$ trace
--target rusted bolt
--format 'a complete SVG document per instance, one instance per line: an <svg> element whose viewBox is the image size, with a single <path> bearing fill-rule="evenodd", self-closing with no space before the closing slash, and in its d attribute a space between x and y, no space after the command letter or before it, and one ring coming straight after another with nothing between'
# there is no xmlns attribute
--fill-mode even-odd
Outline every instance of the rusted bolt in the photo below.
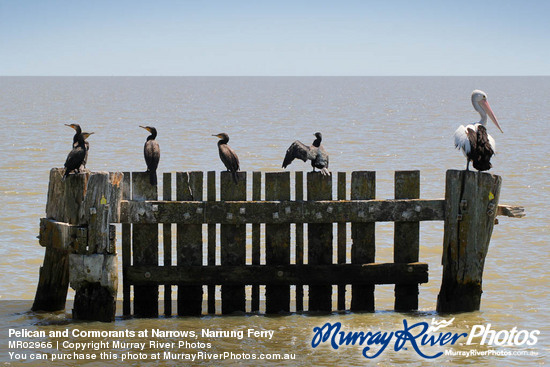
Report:
<svg viewBox="0 0 550 367"><path fill-rule="evenodd" d="M241 207L239 211L241 215L247 214L246 213L246 208L242 207Z"/></svg>
<svg viewBox="0 0 550 367"><path fill-rule="evenodd" d="M203 209L202 207L198 207L196 211L197 214L201 214L203 213Z"/></svg>
<svg viewBox="0 0 550 367"><path fill-rule="evenodd" d="M494 221L494 225L498 225L499 223L499 222L498 218L495 218Z"/></svg>
<svg viewBox="0 0 550 367"><path fill-rule="evenodd" d="M488 204L488 208L489 210L493 210L495 208L495 204L491 202L491 203Z"/></svg>
<svg viewBox="0 0 550 367"><path fill-rule="evenodd" d="M284 273L282 272L284 271L279 270L277 273L278 277L282 277Z"/></svg>
<svg viewBox="0 0 550 367"><path fill-rule="evenodd" d="M494 212L493 210L488 210L487 213L488 216L493 216Z"/></svg>
<svg viewBox="0 0 550 367"><path fill-rule="evenodd" d="M370 206L369 209L369 213L374 213L375 211L375 210L374 206Z"/></svg>
<svg viewBox="0 0 550 367"><path fill-rule="evenodd" d="M457 216L457 220L459 221L463 219L463 218L462 214L458 214Z"/></svg>
<svg viewBox="0 0 550 367"><path fill-rule="evenodd" d="M330 205L327 209L328 214L329 213L332 213L333 211L332 205L331 207Z"/></svg>
<svg viewBox="0 0 550 367"><path fill-rule="evenodd" d="M462 199L459 206L462 211L466 210L467 206L467 201L466 199Z"/></svg>
<svg viewBox="0 0 550 367"><path fill-rule="evenodd" d="M183 216L185 220L187 220L191 217L190 213L186 212Z"/></svg>
<svg viewBox="0 0 550 367"><path fill-rule="evenodd" d="M151 273L149 272L145 272L144 275L145 278L148 279L151 277Z"/></svg>
<svg viewBox="0 0 550 367"><path fill-rule="evenodd" d="M415 211L419 213L421 212L421 206L420 205L416 205L415 207Z"/></svg>
<svg viewBox="0 0 550 367"><path fill-rule="evenodd" d="M86 268L86 272L89 273L92 271L88 268Z"/></svg>
<svg viewBox="0 0 550 367"><path fill-rule="evenodd" d="M231 220L233 218L233 214L231 213L227 213L226 219L227 218L229 220Z"/></svg>
<svg viewBox="0 0 550 367"><path fill-rule="evenodd" d="M409 266L407 269L407 270L409 273L413 272L413 267Z"/></svg>
<svg viewBox="0 0 550 367"><path fill-rule="evenodd" d="M158 209L158 205L152 205L152 211L154 212L158 212L159 208Z"/></svg>
<svg viewBox="0 0 550 367"><path fill-rule="evenodd" d="M146 211L145 210L144 208L142 208L138 209L138 212L137 212L139 216L140 216L144 215Z"/></svg>
<svg viewBox="0 0 550 367"><path fill-rule="evenodd" d="M317 214L316 212L316 217L317 219L321 219L322 217L322 215L319 211Z"/></svg>
<svg viewBox="0 0 550 367"><path fill-rule="evenodd" d="M90 213L90 215L94 215L98 212L97 211L95 207L91 207L89 211Z"/></svg>
<svg viewBox="0 0 550 367"><path fill-rule="evenodd" d="M359 211L358 215L360 218L364 218L365 217L365 213L363 211Z"/></svg>
<svg viewBox="0 0 550 367"><path fill-rule="evenodd" d="M291 212L291 208L287 206L286 208L285 206L285 212L286 214L290 214Z"/></svg>
<svg viewBox="0 0 550 367"><path fill-rule="evenodd" d="M275 212L272 214L273 218L274 219L278 219L279 217L279 213L277 212Z"/></svg>

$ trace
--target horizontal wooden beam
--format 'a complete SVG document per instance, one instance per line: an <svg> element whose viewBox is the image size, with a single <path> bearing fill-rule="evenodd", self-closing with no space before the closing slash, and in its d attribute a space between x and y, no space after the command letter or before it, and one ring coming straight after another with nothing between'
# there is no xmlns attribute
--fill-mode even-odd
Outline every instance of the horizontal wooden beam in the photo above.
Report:
<svg viewBox="0 0 550 367"><path fill-rule="evenodd" d="M271 265L221 266L188 266L184 267L170 266L132 266L127 269L126 280L131 284L139 285L152 284L207 285L298 285L302 284L315 285L348 284L416 284L428 282L428 264L416 262L416 263L387 263L315 265Z"/></svg>
<svg viewBox="0 0 550 367"><path fill-rule="evenodd" d="M40 218L39 244L44 247L49 247L69 250L72 252L78 252L82 249L86 250L87 242L87 227L60 222L46 218Z"/></svg>
<svg viewBox="0 0 550 367"><path fill-rule="evenodd" d="M413 199L411 200L351 200L329 201L227 201L203 202L179 201L122 201L120 221L124 223L183 223L187 224L214 223L231 224L254 223L323 223L346 222L381 222L388 221L409 222L443 220L445 204L444 200L431 200Z"/></svg>

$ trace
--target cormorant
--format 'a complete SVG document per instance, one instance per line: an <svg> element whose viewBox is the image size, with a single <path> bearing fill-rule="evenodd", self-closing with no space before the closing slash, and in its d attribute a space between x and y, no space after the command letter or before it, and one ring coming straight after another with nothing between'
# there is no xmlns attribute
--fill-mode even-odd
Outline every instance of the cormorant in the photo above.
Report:
<svg viewBox="0 0 550 367"><path fill-rule="evenodd" d="M155 139L157 135L157 131L156 128L149 126L139 126L152 134L147 137L146 142L144 146L144 156L147 166L147 170L150 174L150 185L157 185L157 176L156 171L159 163L160 157L160 150L159 145Z"/></svg>
<svg viewBox="0 0 550 367"><path fill-rule="evenodd" d="M471 160L473 167L479 171L484 171L489 170L492 166L489 159L494 155L496 146L495 141L492 136L487 133L486 124L487 126L487 115L502 133L503 132L488 102L486 93L480 90L473 90L471 97L472 104L474 108L480 115L480 121L466 126L462 125L458 127L454 134L454 141L456 149L461 149L467 160L466 170L469 170L469 164Z"/></svg>
<svg viewBox="0 0 550 367"><path fill-rule="evenodd" d="M328 170L329 162L329 156L322 145L321 147L322 135L319 131L314 134L316 138L309 147L297 140L291 144L291 145L287 150L282 166L284 169L296 158L303 160L305 163L309 158L314 172L316 168L320 169L321 174L326 175L331 175Z"/></svg>
<svg viewBox="0 0 550 367"><path fill-rule="evenodd" d="M77 141L73 144L73 148L68 155L64 166L65 170L63 177L64 180L68 176L71 171L75 170L79 172L81 171L79 169L86 157L86 152L85 140L81 130L80 126L76 124L72 124L70 125L66 125L75 129L76 133L74 139Z"/></svg>
<svg viewBox="0 0 550 367"><path fill-rule="evenodd" d="M233 149L227 145L229 138L228 134L224 133L221 133L216 135L211 135L217 137L220 139L217 144L218 145L219 155L221 160L224 164L228 171L232 172L233 179L236 184L238 181L237 172L240 168L239 160L237 155Z"/></svg>
<svg viewBox="0 0 550 367"><path fill-rule="evenodd" d="M86 139L91 135L95 133L93 132L90 133L86 132L82 132L82 135L85 141L85 148L86 152L84 160L82 164L83 168L86 168L87 159L88 157L89 147L89 143ZM76 143L72 145L74 146L78 143Z"/></svg>

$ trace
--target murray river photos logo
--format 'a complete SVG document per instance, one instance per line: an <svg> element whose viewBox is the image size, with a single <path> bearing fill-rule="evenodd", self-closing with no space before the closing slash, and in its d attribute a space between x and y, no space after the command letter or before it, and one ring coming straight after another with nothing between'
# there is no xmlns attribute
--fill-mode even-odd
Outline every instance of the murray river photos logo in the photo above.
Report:
<svg viewBox="0 0 550 367"><path fill-rule="evenodd" d="M313 349L324 343L336 350L345 346L362 346L362 356L369 359L373 359L379 356L390 346L396 351L413 349L420 357L430 359L440 357L445 352L441 351L431 354L426 351L426 347L438 346L442 347L455 345L459 341L468 345L475 344L493 346L534 346L538 340L539 330L528 331L524 330L518 330L516 326L510 330L493 330L490 324L473 326L469 333L460 333L444 332L440 330L451 325L455 318L448 320L432 320L431 324L422 321L411 325L407 320L403 318L403 329L392 331L343 331L341 322L327 323L320 327L313 328L313 337L311 343Z"/></svg>

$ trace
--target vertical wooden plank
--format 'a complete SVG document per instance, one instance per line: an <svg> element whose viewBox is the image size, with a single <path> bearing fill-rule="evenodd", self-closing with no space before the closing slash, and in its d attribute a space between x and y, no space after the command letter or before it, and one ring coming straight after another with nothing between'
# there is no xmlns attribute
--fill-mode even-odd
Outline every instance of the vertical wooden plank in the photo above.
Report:
<svg viewBox="0 0 550 367"><path fill-rule="evenodd" d="M373 263L375 260L375 223L352 223L351 227L352 233L351 263L355 264ZM375 199L376 193L376 172L372 171L357 171L352 172L351 183L351 200L364 200ZM351 311L374 311L374 295L375 285L357 285L352 283L352 292Z"/></svg>
<svg viewBox="0 0 550 367"><path fill-rule="evenodd" d="M202 249L202 224L177 224L177 267L194 266L203 266L202 258L203 254ZM203 201L203 172L176 172L176 195L178 201ZM203 289L201 285L197 286L184 286L178 285L178 315L196 315L200 316L202 312L202 307Z"/></svg>
<svg viewBox="0 0 550 367"><path fill-rule="evenodd" d="M394 263L404 263L417 262L419 259L419 222L400 222L396 221L394 224ZM420 171L395 171L395 199L418 199L420 195ZM406 311L418 309L418 285L395 285L395 311Z"/></svg>
<svg viewBox="0 0 550 367"><path fill-rule="evenodd" d="M163 243L164 265L166 267L170 267L172 263L172 229L171 231L172 223L163 223L162 229L163 231ZM171 186L172 180L172 176L170 172L164 172L163 175L163 201L172 201L172 190ZM168 284L164 284L164 314L168 316L172 315L172 285Z"/></svg>
<svg viewBox="0 0 550 367"><path fill-rule="evenodd" d="M207 263L210 267L216 265L216 224L208 224L207 227L208 238L207 259ZM207 201L216 201L216 171L207 171ZM208 285L208 313L215 314L216 309L215 308L216 302L215 297L215 293L216 285Z"/></svg>
<svg viewBox="0 0 550 367"><path fill-rule="evenodd" d="M158 266L158 224L133 224L132 229L132 239L133 265L151 265ZM134 286L134 315L137 317L158 317L158 285L148 285L146 286ZM132 172L132 199L138 201L153 200L158 200L157 187L149 183L149 172Z"/></svg>
<svg viewBox="0 0 550 367"><path fill-rule="evenodd" d="M260 239L261 235L260 230L260 224L255 222L252 226L252 265L260 265ZM254 201L261 201L261 172L255 171L257 172L253 172L252 199ZM251 295L251 311L254 312L259 310L259 285L253 285Z"/></svg>
<svg viewBox="0 0 550 367"><path fill-rule="evenodd" d="M465 312L479 310L482 291L482 278L485 258L487 253L497 211L502 180L500 176L481 172L449 170L446 176L446 205L444 231L443 256L442 260L443 268L443 277L437 304L437 312Z"/></svg>
<svg viewBox="0 0 550 367"><path fill-rule="evenodd" d="M332 264L333 247L332 244L333 238L332 223L308 224L308 264L319 265ZM323 175L319 172L308 172L307 177L307 200L332 200L332 176L327 176ZM309 285L309 311L319 311L328 312L332 311L332 285ZM319 215L328 216L328 213L318 213Z"/></svg>
<svg viewBox="0 0 550 367"><path fill-rule="evenodd" d="M295 247L295 263L299 265L303 264L304 246L303 247L304 233L303 235L304 223L296 223L295 228ZM295 201L303 201L303 171L296 171L295 176ZM303 289L304 285L296 285L296 311L303 311L303 298L304 294Z"/></svg>
<svg viewBox="0 0 550 367"><path fill-rule="evenodd" d="M122 263L123 285L123 316L129 316L131 312L130 285L127 279L127 270L131 265L131 223L122 223ZM122 200L131 200L131 172L124 172L123 183L123 189Z"/></svg>
<svg viewBox="0 0 550 367"><path fill-rule="evenodd" d="M290 264L290 222L283 224L266 224L266 265L286 265ZM278 172L266 173L265 184L265 200L290 200L290 172ZM266 285L266 313L288 312L290 309L290 290L289 286Z"/></svg>
<svg viewBox="0 0 550 367"><path fill-rule="evenodd" d="M246 224L241 224L237 225L221 224L221 265L246 265ZM238 172L238 182L235 184L230 172L224 171L221 174L220 184L221 194L220 196L222 201L239 200L246 200L246 172ZM245 311L245 286L228 286L222 285L222 313L226 314Z"/></svg>
<svg viewBox="0 0 550 367"><path fill-rule="evenodd" d="M337 264L346 264L346 247L347 241L346 222L341 222L337 224ZM346 172L338 172L337 195L338 200L346 200ZM338 293L337 310L345 310L345 306L346 284L338 284Z"/></svg>

